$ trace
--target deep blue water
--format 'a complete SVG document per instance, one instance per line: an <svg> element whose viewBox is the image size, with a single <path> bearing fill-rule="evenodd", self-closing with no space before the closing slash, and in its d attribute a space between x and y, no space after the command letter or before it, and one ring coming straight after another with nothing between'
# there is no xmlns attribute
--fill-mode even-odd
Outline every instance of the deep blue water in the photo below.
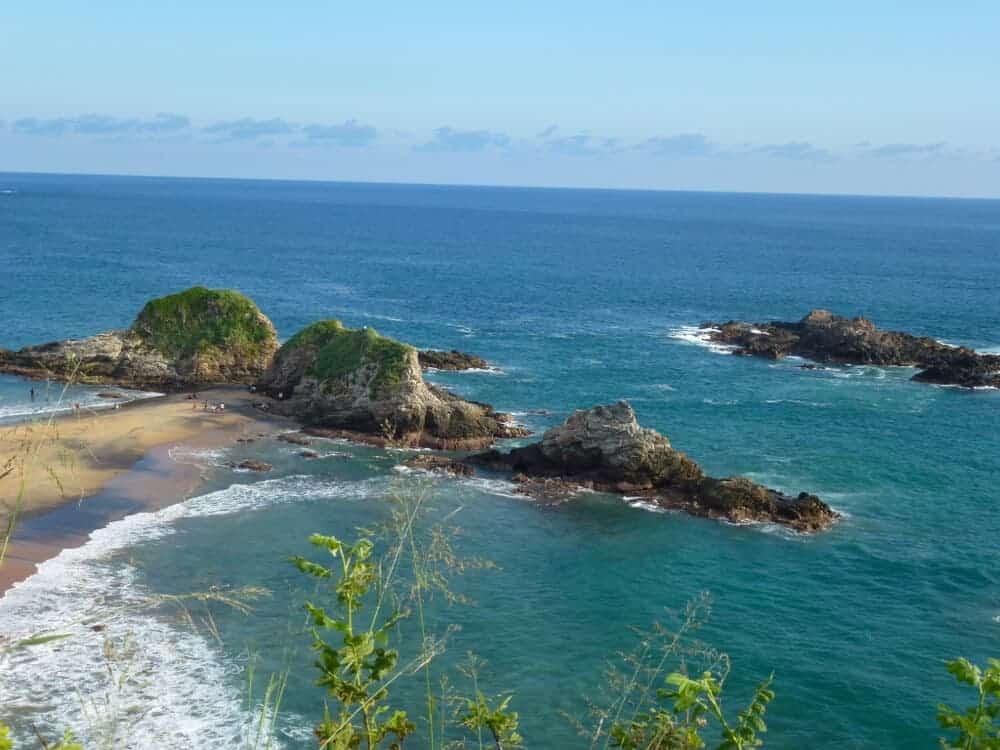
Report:
<svg viewBox="0 0 1000 750"><path fill-rule="evenodd" d="M508 411L539 431L577 408L628 397L643 423L660 430L713 474L743 473L783 490L816 492L848 516L835 529L813 538L651 512L597 494L555 511L506 496L503 483L445 480L434 486L433 506L461 524L460 551L494 560L499 569L469 573L458 586L478 601L474 607L434 607L437 620L461 625L439 667L447 672L471 648L490 662L483 677L492 691L513 690L529 748L585 747L560 711L580 714L601 683L603 663L636 642L629 626L646 626L706 590L714 596L714 613L698 637L731 655L734 709L758 680L775 673L768 748L934 748L936 703L968 700L942 669L945 658L1000 656L1000 393L960 391L910 383L910 370L858 367L819 371L723 355L691 341L690 328L707 319L797 319L814 307L873 318L878 324L983 348L1000 348L1000 202L910 199L515 189L0 175L0 346L12 347L128 325L147 298L198 284L239 289L254 298L286 338L317 317L338 317L425 346L461 348L488 357L502 373L438 375L435 380ZM219 456L204 456L214 494L136 527L120 526L0 600L0 620L59 623L76 606L111 620L106 607L150 593L195 591L213 584L267 586L274 593L249 616L216 611L221 640L191 634L170 614L116 616L112 633L145 628L159 634L145 654L162 674L147 700L188 717L185 742L206 747L239 725L246 652L259 653L264 672L292 663L306 676L310 659L301 632L301 583L285 562L314 530L343 535L387 516L390 495L419 481L395 471L400 453L332 446L351 455L303 463L289 446L257 444L236 451L267 456L277 471L262 482L219 468ZM0 695L15 703L12 713L80 723L71 710L46 705L57 686L25 687L32 670L81 679L96 645L83 634L71 644L42 648L0 678ZM322 713L317 691L297 673L285 699L288 746L309 747L307 729ZM147 717L135 731L155 746L169 737L163 717ZM0 409L24 403L26 384L2 379ZM420 685L402 685L399 693L415 712ZM184 654L206 666L194 677ZM69 569L75 586L57 592Z"/></svg>

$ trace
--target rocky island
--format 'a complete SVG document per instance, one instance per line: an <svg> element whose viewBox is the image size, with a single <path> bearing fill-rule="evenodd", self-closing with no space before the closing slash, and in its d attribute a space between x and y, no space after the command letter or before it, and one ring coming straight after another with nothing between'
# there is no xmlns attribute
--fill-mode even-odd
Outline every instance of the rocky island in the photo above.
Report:
<svg viewBox="0 0 1000 750"><path fill-rule="evenodd" d="M901 332L879 329L870 321L862 317L851 319L835 315L825 310L814 310L797 322L748 323L737 321L722 323L703 323L700 328L707 331L711 341L735 347L733 354L780 359L791 354L820 362L890 366L909 366L922 368L913 379L918 381L971 388L978 387L1000 387L1000 355L981 354L969 348L950 346L929 337L920 337Z"/></svg>
<svg viewBox="0 0 1000 750"><path fill-rule="evenodd" d="M545 432L541 441L507 452L493 450L468 457L466 463L491 470L513 472L522 493L546 499L581 488L640 496L663 507L682 510L694 515L721 519L736 523L763 522L777 523L802 532L813 532L828 528L839 515L816 496L804 492L793 497L759 485L744 477L713 478L706 475L697 463L672 447L668 439L654 430L640 426L629 402L620 401L614 404L574 412L564 423Z"/></svg>
<svg viewBox="0 0 1000 750"><path fill-rule="evenodd" d="M271 411L298 418L314 434L345 437L366 442L457 450L478 450L501 438L524 436L528 432L514 424L509 416L495 411L488 405L471 402L423 381L417 349L379 334L371 328L348 329L338 320L323 320L310 325L288 340L276 353L273 362L257 383L258 390L272 399L263 405Z"/></svg>
<svg viewBox="0 0 1000 750"><path fill-rule="evenodd" d="M129 329L102 333L84 339L53 342L12 351L0 349L0 371L32 378L172 391L219 383L252 383L265 371L278 347L275 329L270 320L245 295L229 290L214 290L196 286L182 292L153 300L146 304Z"/></svg>

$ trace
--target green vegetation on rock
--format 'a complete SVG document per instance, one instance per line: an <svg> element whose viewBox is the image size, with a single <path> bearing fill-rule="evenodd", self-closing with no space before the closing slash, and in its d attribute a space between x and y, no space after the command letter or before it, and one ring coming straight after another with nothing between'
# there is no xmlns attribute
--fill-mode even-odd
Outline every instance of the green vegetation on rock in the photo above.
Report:
<svg viewBox="0 0 1000 750"><path fill-rule="evenodd" d="M250 356L257 355L275 335L273 328L254 303L241 293L230 290L213 290L198 285L185 291L152 300L146 304L130 330L169 359L187 358L214 349L240 352Z"/></svg>
<svg viewBox="0 0 1000 750"><path fill-rule="evenodd" d="M369 364L377 365L377 370L370 384L369 394L374 398L379 394L391 391L400 384L410 364L412 347L380 334L372 328L348 329L338 320L331 319L313 323L295 335L280 348L278 358L294 349L307 348L314 351L313 360L306 374L321 381L343 377Z"/></svg>

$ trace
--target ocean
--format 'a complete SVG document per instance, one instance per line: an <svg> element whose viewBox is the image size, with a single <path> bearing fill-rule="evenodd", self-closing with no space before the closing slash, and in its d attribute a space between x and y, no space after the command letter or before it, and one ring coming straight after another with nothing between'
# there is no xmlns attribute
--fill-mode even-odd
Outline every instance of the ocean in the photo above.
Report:
<svg viewBox="0 0 1000 750"><path fill-rule="evenodd" d="M656 512L623 498L590 493L556 509L516 497L501 479L435 479L428 491L433 512L461 527L455 550L494 563L453 581L469 605L432 601L433 622L458 626L434 669L461 684L456 667L471 650L487 662L478 679L490 694L512 690L527 748L587 747L571 720L600 697L607 663L637 644L637 633L710 591L713 612L696 637L732 659L726 697L733 712L771 672L777 696L768 713L768 748L904 749L936 747L936 704L972 702L943 669L946 658L1000 656L1000 395L912 383L907 368L850 367L804 370L795 359L776 362L732 357L698 338L701 321L799 319L814 307L871 318L879 325L988 350L1000 348L1000 201L422 186L0 174L0 346L10 348L127 326L147 299L198 284L239 289L255 300L285 339L313 320L332 316L424 347L457 348L486 357L498 370L428 376L466 397L491 403L539 433L577 409L628 398L642 423L660 431L713 475L743 474L781 490L814 492L845 515L831 531L811 536ZM284 748L307 748L323 709L301 606L312 590L287 560L308 550L313 531L347 537L388 518L395 496L424 490L428 478L399 469L408 453L335 443L318 443L323 459L304 462L295 446L269 441L182 458L206 467L204 492L178 505L112 522L82 547L65 551L0 600L0 633L70 629L72 638L18 652L0 667L0 716L24 735L32 722L94 738L101 732L127 732L129 747L235 748L251 733L256 701L248 696L247 664L255 663L255 691L268 674L291 670L276 730ZM271 591L249 614L212 606L212 626L193 627L174 606L145 606L154 597L252 584ZM18 419L31 409L26 381L0 377L0 420ZM132 672L121 691L108 690L104 638L116 638ZM393 693L412 715L421 715L422 678L411 678ZM276 466L267 476L233 472L225 461L243 455L263 458ZM88 706L78 687L92 686L103 703ZM92 389L78 389L72 399L98 403ZM128 731L100 718L122 715Z"/></svg>

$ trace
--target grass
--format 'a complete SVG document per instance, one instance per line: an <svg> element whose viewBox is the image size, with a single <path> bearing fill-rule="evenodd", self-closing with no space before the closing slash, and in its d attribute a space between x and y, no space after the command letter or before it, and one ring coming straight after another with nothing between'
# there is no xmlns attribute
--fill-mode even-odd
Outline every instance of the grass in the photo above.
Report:
<svg viewBox="0 0 1000 750"><path fill-rule="evenodd" d="M212 349L237 350L252 356L259 353L266 344L275 337L274 331L252 301L241 293L230 290L213 290L198 285L185 291L152 300L146 304L130 329L142 338L147 344L161 352L169 359L188 358Z"/></svg>
<svg viewBox="0 0 1000 750"><path fill-rule="evenodd" d="M314 350L313 360L306 374L322 382L343 377L369 364L376 364L377 370L369 385L370 396L374 398L381 394L393 392L401 383L410 364L412 347L380 334L372 328L348 329L338 320L331 319L314 323L299 332L283 345L277 358L293 350L304 347Z"/></svg>

